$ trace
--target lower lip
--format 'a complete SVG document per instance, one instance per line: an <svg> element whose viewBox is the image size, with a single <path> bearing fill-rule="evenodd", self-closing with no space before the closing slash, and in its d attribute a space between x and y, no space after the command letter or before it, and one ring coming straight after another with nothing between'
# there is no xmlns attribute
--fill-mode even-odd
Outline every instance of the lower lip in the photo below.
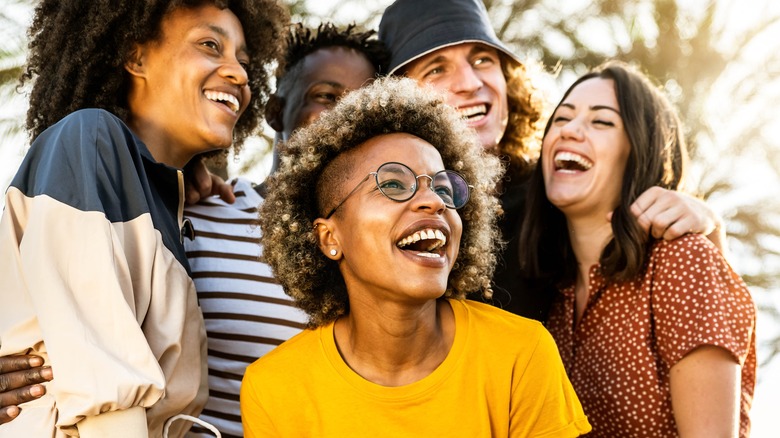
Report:
<svg viewBox="0 0 780 438"><path fill-rule="evenodd" d="M473 128L481 127L482 126L486 124L488 120L488 117L490 113L489 112L480 118L476 119L472 119L466 118L467 125Z"/></svg>
<svg viewBox="0 0 780 438"><path fill-rule="evenodd" d="M224 112L229 115L234 119L238 117L238 114L231 109L227 105L213 101L209 99L205 99L209 102L214 105L218 107Z"/></svg>
<svg viewBox="0 0 780 438"><path fill-rule="evenodd" d="M418 256L416 252L410 251L405 251L398 249L403 255L411 260L416 263L423 266L433 268L443 268L447 267L447 259L446 255L441 257L434 258L422 256Z"/></svg>
<svg viewBox="0 0 780 438"><path fill-rule="evenodd" d="M563 169L559 169L555 171L556 174L573 175L577 175L585 173L586 171L581 170Z"/></svg>

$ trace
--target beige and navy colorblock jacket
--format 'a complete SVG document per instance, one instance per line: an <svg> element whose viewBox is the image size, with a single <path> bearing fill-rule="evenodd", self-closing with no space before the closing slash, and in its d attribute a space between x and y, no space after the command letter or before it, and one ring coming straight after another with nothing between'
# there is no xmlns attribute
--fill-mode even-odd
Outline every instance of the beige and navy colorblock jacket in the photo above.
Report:
<svg viewBox="0 0 780 438"><path fill-rule="evenodd" d="M182 244L183 179L180 171L155 161L145 146L119 118L104 110L90 109L74 112L42 133L34 142L5 196L6 205L0 223L0 355L31 353L41 355L54 370L54 380L47 385L47 394L41 399L22 405L20 418L0 427L0 437L75 435L76 429L81 437L138 436L161 436L164 421L180 412L197 416L206 400L205 330ZM186 423L175 422L169 436L182 436Z"/></svg>

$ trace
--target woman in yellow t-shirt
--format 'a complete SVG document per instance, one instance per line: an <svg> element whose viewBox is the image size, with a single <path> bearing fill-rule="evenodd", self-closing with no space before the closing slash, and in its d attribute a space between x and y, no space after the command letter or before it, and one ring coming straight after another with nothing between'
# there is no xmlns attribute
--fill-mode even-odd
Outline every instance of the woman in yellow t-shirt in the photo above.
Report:
<svg viewBox="0 0 780 438"><path fill-rule="evenodd" d="M442 99L407 79L383 79L351 93L313 124L295 134L282 153L281 168L271 180L270 194L261 210L264 256L286 291L310 317L309 328L251 365L245 374L241 395L242 416L246 437L345 436L576 436L590 430L549 333L538 323L465 298L466 294L489 288L495 257L497 199L490 193L501 173L498 160L482 151L473 132Z"/></svg>

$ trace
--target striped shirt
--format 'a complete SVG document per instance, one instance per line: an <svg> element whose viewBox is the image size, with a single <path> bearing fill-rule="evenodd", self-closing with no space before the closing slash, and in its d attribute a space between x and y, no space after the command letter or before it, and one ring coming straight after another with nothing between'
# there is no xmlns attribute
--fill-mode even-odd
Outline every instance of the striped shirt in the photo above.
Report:
<svg viewBox="0 0 780 438"><path fill-rule="evenodd" d="M208 372L209 400L200 418L218 427L224 438L243 436L240 415L239 397L241 380L248 365L303 329L306 319L305 314L292 306L292 302L272 276L270 267L263 261L258 220L258 206L264 201L247 180L239 179L234 183L235 204L227 204L216 198L210 198L186 209L185 214L192 222L195 236L193 240L185 239L185 247L204 317L208 341ZM188 436L197 437L214 436L195 424Z"/></svg>

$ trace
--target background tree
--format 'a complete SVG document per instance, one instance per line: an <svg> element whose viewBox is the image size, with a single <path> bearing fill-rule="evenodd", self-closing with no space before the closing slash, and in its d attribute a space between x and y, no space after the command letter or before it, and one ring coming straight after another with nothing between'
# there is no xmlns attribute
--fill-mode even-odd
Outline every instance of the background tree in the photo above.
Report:
<svg viewBox="0 0 780 438"><path fill-rule="evenodd" d="M18 79L21 74L26 52L26 38L25 31L28 24L26 12L31 9L30 2L22 0L3 0L4 4L0 9L0 142L0 162L18 162L25 149L24 122L27 105L23 96L17 92ZM11 173L7 173L0 176L0 183L4 189L10 181Z"/></svg>

